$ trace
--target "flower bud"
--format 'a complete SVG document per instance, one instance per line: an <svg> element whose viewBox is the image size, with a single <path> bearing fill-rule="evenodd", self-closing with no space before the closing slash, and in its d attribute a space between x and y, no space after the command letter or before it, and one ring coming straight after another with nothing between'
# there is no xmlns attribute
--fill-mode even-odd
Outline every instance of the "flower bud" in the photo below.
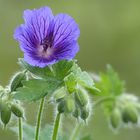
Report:
<svg viewBox="0 0 140 140"><path fill-rule="evenodd" d="M89 116L89 108L85 107L81 108L81 117L80 115L81 119L83 119L85 122L86 120Z"/></svg>
<svg viewBox="0 0 140 140"><path fill-rule="evenodd" d="M11 109L11 110L15 116L19 117L23 117L23 109L15 104L12 104Z"/></svg>
<svg viewBox="0 0 140 140"><path fill-rule="evenodd" d="M78 118L80 116L81 112L80 113L80 108L76 107L76 108L72 114L75 118Z"/></svg>
<svg viewBox="0 0 140 140"><path fill-rule="evenodd" d="M73 98L69 96L66 98L65 99L64 103L65 101L65 111L66 113L70 113L74 111L75 109L75 102Z"/></svg>
<svg viewBox="0 0 140 140"><path fill-rule="evenodd" d="M58 107L57 108L59 113L64 113L65 110L64 101L61 101L58 105Z"/></svg>
<svg viewBox="0 0 140 140"><path fill-rule="evenodd" d="M0 111L4 110L7 105L4 103L6 102L1 99L0 100Z"/></svg>
<svg viewBox="0 0 140 140"><path fill-rule="evenodd" d="M1 113L1 120L5 126L7 125L10 120L11 116L11 108L6 105L2 110Z"/></svg>
<svg viewBox="0 0 140 140"><path fill-rule="evenodd" d="M54 93L54 98L56 102L62 101L60 100L63 99L65 97L66 93L65 88L63 87L59 89Z"/></svg>
<svg viewBox="0 0 140 140"><path fill-rule="evenodd" d="M16 90L18 88L24 86L22 84L22 80L26 80L26 77L25 72L18 72L20 73L16 73L12 79L10 83L10 86L11 92Z"/></svg>
<svg viewBox="0 0 140 140"><path fill-rule="evenodd" d="M112 112L110 116L110 120L111 126L115 129L119 127L121 123L121 113L119 109L115 108Z"/></svg>
<svg viewBox="0 0 140 140"><path fill-rule="evenodd" d="M86 90L82 88L78 88L76 93L75 94L75 100L78 105L82 107L86 106L88 103L88 98L89 100Z"/></svg>
<svg viewBox="0 0 140 140"><path fill-rule="evenodd" d="M138 114L136 108L132 106L128 106L126 107L125 107L122 114L123 115L122 118L123 116L123 121L126 123L130 122L135 123L139 122L138 121Z"/></svg>

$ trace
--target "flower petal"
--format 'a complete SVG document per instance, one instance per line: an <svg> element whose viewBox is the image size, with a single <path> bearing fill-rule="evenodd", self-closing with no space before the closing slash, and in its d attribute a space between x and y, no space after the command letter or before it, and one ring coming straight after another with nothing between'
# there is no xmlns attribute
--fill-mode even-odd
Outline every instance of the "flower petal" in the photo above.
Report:
<svg viewBox="0 0 140 140"><path fill-rule="evenodd" d="M34 35L34 33L28 28L24 25L19 26L16 30L15 29L14 37L18 42L19 40L20 47L23 52L29 52L34 50L39 43L39 42Z"/></svg>
<svg viewBox="0 0 140 140"><path fill-rule="evenodd" d="M69 60L73 59L79 50L79 46L77 42L75 41L71 42L66 42L62 44L59 44L61 45L53 50L55 50L54 53L55 58L58 60L66 59Z"/></svg>
<svg viewBox="0 0 140 140"><path fill-rule="evenodd" d="M34 34L39 41L41 42L49 33L50 28L49 30L52 21L54 17L50 8L48 7L44 7L36 10L25 10L24 13L24 17L25 23L27 27L27 28L31 29L34 33Z"/></svg>
<svg viewBox="0 0 140 140"><path fill-rule="evenodd" d="M24 60L28 63L33 66L37 66L42 68L46 66L54 64L57 60L53 58L48 59L44 59L40 57L35 57L35 55L31 56L33 55L26 53L24 55Z"/></svg>
<svg viewBox="0 0 140 140"><path fill-rule="evenodd" d="M54 47L57 47L59 43L65 42L69 42L72 41L77 40L80 34L80 32L79 28L77 24L72 17L66 14L59 14L55 16L54 21L54 30L53 34L54 40Z"/></svg>

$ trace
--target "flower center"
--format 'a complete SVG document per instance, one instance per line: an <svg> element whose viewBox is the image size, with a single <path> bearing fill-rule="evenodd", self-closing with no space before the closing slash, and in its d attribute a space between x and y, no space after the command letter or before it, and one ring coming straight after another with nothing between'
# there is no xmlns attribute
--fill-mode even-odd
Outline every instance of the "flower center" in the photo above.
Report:
<svg viewBox="0 0 140 140"><path fill-rule="evenodd" d="M49 40L45 39L41 42L42 47L43 45L44 51L47 51L48 48L51 48L51 44Z"/></svg>
<svg viewBox="0 0 140 140"><path fill-rule="evenodd" d="M53 50L51 47L51 42L50 44L49 40L43 40L39 46L38 49L38 55L44 58L46 58L50 57L51 54L52 56Z"/></svg>

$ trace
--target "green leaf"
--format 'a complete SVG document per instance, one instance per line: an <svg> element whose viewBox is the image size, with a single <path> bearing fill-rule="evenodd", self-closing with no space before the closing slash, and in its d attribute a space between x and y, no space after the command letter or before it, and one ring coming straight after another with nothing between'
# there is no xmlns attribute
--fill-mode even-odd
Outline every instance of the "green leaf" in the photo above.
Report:
<svg viewBox="0 0 140 140"><path fill-rule="evenodd" d="M105 73L101 73L100 76L100 81L96 83L96 87L100 89L101 91L101 95L105 96L109 96L109 95L113 96L117 96L123 93L124 89L124 82L121 81L118 75L109 64L107 67L107 72Z"/></svg>
<svg viewBox="0 0 140 140"><path fill-rule="evenodd" d="M29 71L34 74L42 78L49 78L54 77L54 76L50 68L48 67L43 68L37 67L32 66L26 62L21 58L20 57L18 62L21 67L28 70Z"/></svg>
<svg viewBox="0 0 140 140"><path fill-rule="evenodd" d="M81 72L80 76L77 77L77 80L79 84L88 89L92 89L96 90L93 80L89 75L87 72L83 71L84 72Z"/></svg>
<svg viewBox="0 0 140 140"><path fill-rule="evenodd" d="M74 65L74 61L71 61L63 60L61 61L60 61L57 63L53 65L52 64L52 68L56 78L61 80L65 78L68 74L70 74L72 66Z"/></svg>
<svg viewBox="0 0 140 140"><path fill-rule="evenodd" d="M47 95L49 92L49 94L53 93L59 86L60 84L61 83L55 80L47 80L35 79L31 79L33 80L25 81L23 83L23 87L19 88L18 88L16 92L14 92L15 94L13 95L15 99L29 101L34 101L38 100L43 97Z"/></svg>
<svg viewBox="0 0 140 140"><path fill-rule="evenodd" d="M70 69L71 69L74 63L74 61L69 61L65 60L59 61L60 62L54 64L50 66L48 66L44 68L34 67L25 62L21 57L19 60L19 65L25 69L29 70L29 71L37 76L42 77L40 78L49 79L47 78L52 79L63 80L65 76L66 76L70 73Z"/></svg>
<svg viewBox="0 0 140 140"><path fill-rule="evenodd" d="M76 89L77 81L75 76L74 73L71 73L64 79L65 83L65 84L69 92L72 93L75 91L76 91Z"/></svg>
<svg viewBox="0 0 140 140"><path fill-rule="evenodd" d="M82 72L82 71L78 65L77 65L75 60L71 61L64 60L60 61L59 62L54 64L55 65L48 66L44 68L34 67L25 62L23 59L19 59L19 63L21 66L37 76L46 80L58 81L62 83L64 81L67 88L70 93L74 92L76 89L77 84L81 85L82 86L88 90L92 93L95 93L95 90L98 90L95 87L93 80L88 74L86 71ZM37 93L38 97L37 98L41 97L46 95L46 93ZM31 92L32 93L34 91L30 90L28 89L30 88L24 88L24 90L29 91L32 96ZM20 89L20 93L22 90L22 94L24 92L23 89ZM28 94L27 92L26 94Z"/></svg>
<svg viewBox="0 0 140 140"><path fill-rule="evenodd" d="M88 90L89 92L95 94L93 93L97 93L94 91L99 91L95 86L95 85L93 80L86 71L82 71L80 67L75 63L74 64L71 70L71 74L69 75L67 75L69 76L65 78L65 84L67 85L68 89L71 89L71 87L73 91L74 90L74 86L76 86L78 84L82 86Z"/></svg>

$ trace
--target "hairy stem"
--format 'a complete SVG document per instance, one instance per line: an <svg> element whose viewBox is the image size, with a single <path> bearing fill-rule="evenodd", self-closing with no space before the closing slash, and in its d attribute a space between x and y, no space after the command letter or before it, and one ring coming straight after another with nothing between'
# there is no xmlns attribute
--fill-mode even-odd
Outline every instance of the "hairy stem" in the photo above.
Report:
<svg viewBox="0 0 140 140"><path fill-rule="evenodd" d="M110 101L114 101L115 100L114 97L104 97L98 100L94 103L94 107L95 107L103 103L103 102Z"/></svg>
<svg viewBox="0 0 140 140"><path fill-rule="evenodd" d="M77 136L79 132L82 125L81 123L78 123L74 130L70 139L71 140L77 140Z"/></svg>
<svg viewBox="0 0 140 140"><path fill-rule="evenodd" d="M45 98L41 98L43 99L41 100L38 112L37 120L36 131L35 136L35 140L39 140L39 133L41 125L41 121L43 109L44 103Z"/></svg>
<svg viewBox="0 0 140 140"><path fill-rule="evenodd" d="M22 125L22 118L19 118L19 140L22 140L23 136L22 138L22 128L23 130Z"/></svg>
<svg viewBox="0 0 140 140"><path fill-rule="evenodd" d="M58 131L60 120L61 115L62 114L58 113L55 120L53 133L52 138L52 140L56 140L57 138Z"/></svg>

